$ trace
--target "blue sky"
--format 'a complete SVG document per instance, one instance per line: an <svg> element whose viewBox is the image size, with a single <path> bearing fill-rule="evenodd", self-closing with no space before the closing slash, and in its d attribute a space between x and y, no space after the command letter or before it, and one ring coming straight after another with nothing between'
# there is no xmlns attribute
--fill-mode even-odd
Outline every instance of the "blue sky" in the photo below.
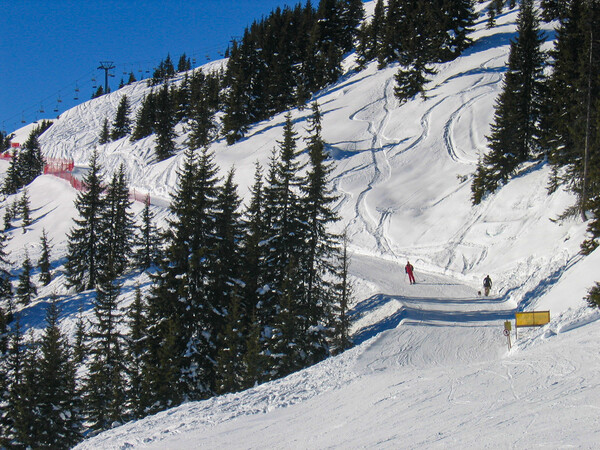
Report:
<svg viewBox="0 0 600 450"><path fill-rule="evenodd" d="M180 54L184 53L199 65L220 57L218 52L224 52L232 37L240 36L253 21L267 15L278 6L293 5L306 1L270 0L96 0L0 0L0 62L0 128L9 132L19 128L23 119L29 123L37 119L52 118L76 104L89 99L92 93L93 78L104 84L104 72L97 69L101 61L113 61L116 67L109 82L113 90L117 88L121 77L128 79L124 72L133 71L139 79L140 69L146 77L169 53L176 64ZM79 101L75 100L77 88Z"/></svg>

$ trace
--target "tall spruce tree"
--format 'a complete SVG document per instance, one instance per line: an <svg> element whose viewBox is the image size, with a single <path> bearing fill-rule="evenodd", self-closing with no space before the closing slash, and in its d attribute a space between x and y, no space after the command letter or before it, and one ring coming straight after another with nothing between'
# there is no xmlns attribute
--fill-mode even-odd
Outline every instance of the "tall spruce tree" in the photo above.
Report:
<svg viewBox="0 0 600 450"><path fill-rule="evenodd" d="M38 138L48 126L46 125L42 124L31 131L31 132L24 144L22 150L18 159L21 185L25 186L32 182L35 178L43 173L45 162L41 152L41 147Z"/></svg>
<svg viewBox="0 0 600 450"><path fill-rule="evenodd" d="M267 233L264 203L264 184L261 165L257 161L255 170L254 183L250 190L251 194L251 199L244 212L243 219L243 234L241 257L243 261L241 265L242 273L241 277L244 283L241 310L243 316L249 319L258 306L261 301L261 294L265 294L266 268L266 248L265 241Z"/></svg>
<svg viewBox="0 0 600 450"><path fill-rule="evenodd" d="M175 139L177 136L175 130L176 121L172 98L172 91L166 82L158 92L154 103L155 109L155 118L154 127L156 135L156 144L155 153L158 161L164 160L172 156L175 152Z"/></svg>
<svg viewBox="0 0 600 450"><path fill-rule="evenodd" d="M247 88L250 79L249 70L246 60L249 57L244 53L249 51L248 44L240 46L235 40L232 45L230 58L228 64L226 79L228 89L224 100L223 133L226 138L228 144L232 144L240 140L248 129L248 125L254 118L251 109L251 96ZM249 40L247 31L244 36L245 40ZM250 121L246 115L250 114Z"/></svg>
<svg viewBox="0 0 600 450"><path fill-rule="evenodd" d="M130 108L129 101L126 95L122 95L121 99L117 108L115 117L113 122L111 131L110 136L113 141L122 138L126 136L130 133L131 129L131 121L129 117L130 112Z"/></svg>
<svg viewBox="0 0 600 450"><path fill-rule="evenodd" d="M31 212L31 208L30 201L28 193L26 189L24 189L18 205L20 210L22 221L22 225L23 233L26 233L27 229L32 223Z"/></svg>
<svg viewBox="0 0 600 450"><path fill-rule="evenodd" d="M39 280L43 286L47 286L50 282L52 278L50 270L51 269L50 256L50 251L51 245L47 233L45 229L43 229L40 243L42 247L42 252L40 258L38 262L38 266L40 270Z"/></svg>
<svg viewBox="0 0 600 450"><path fill-rule="evenodd" d="M155 108L156 94L152 91L146 95L142 101L142 104L136 114L135 125L130 140L135 141L151 135L154 132L156 119L155 112Z"/></svg>
<svg viewBox="0 0 600 450"><path fill-rule="evenodd" d="M217 171L214 161L214 154L207 149L203 149L199 158L193 200L195 210L192 219L194 228L191 243L189 279L190 310L195 314L186 318L186 327L189 328L191 338L187 345L193 345L196 350L186 368L189 389L196 397L214 393L216 376L215 371L216 347L219 334L223 327L223 313L222 294L214 290L218 276L212 272L213 266L221 255L217 255L218 242L221 237L216 234L217 216L217 200L219 193ZM235 216L235 211L226 208L223 213ZM194 384L202 379L203 389L201 390ZM235 192L228 192L229 199L236 196ZM201 392L205 388L209 392Z"/></svg>
<svg viewBox="0 0 600 450"><path fill-rule="evenodd" d="M102 249L103 223L102 216L105 210L105 200L103 194L103 181L97 152L95 150L91 157L89 169L82 182L87 189L79 192L75 201L75 206L78 212L79 218L74 219L75 225L68 234L68 248L66 268L68 284L79 291L94 288L97 282L99 273L102 268Z"/></svg>
<svg viewBox="0 0 600 450"><path fill-rule="evenodd" d="M135 262L136 266L144 270L148 269L155 265L157 265L161 257L160 249L161 247L161 238L159 231L154 223L154 214L150 208L150 198L148 194L145 200L145 205L142 214L142 221L139 227L135 240Z"/></svg>
<svg viewBox="0 0 600 450"><path fill-rule="evenodd" d="M98 138L98 143L101 144L105 144L109 142L110 140L110 128L109 123L107 118L105 118L103 124L100 134Z"/></svg>
<svg viewBox="0 0 600 450"><path fill-rule="evenodd" d="M87 334L87 324L83 314L83 308L81 304L78 309L77 318L75 326L74 340L73 345L73 355L74 363L78 364L82 364L87 355L87 348L86 344Z"/></svg>
<svg viewBox="0 0 600 450"><path fill-rule="evenodd" d="M96 295L93 301L94 315L89 333L90 341L88 373L85 383L85 395L84 400L86 418L92 430L97 431L109 429L115 424L123 423L126 417L125 402L125 378L124 337L121 330L123 319L119 306L120 285L116 279L116 272L110 259L106 268L100 276L98 281Z"/></svg>
<svg viewBox="0 0 600 450"><path fill-rule="evenodd" d="M2 185L2 193L8 195L16 193L22 185L21 175L19 171L19 154L14 150Z"/></svg>
<svg viewBox="0 0 600 450"><path fill-rule="evenodd" d="M183 315L189 311L188 304L187 284L193 228L192 222L194 211L193 202L197 172L197 161L194 152L186 149L184 165L178 173L177 189L170 206L172 216L165 237L166 243L164 256L160 263L151 293L148 299L148 308L146 316L147 326L145 340L147 349L144 353L143 376L148 392L148 404L144 406L151 412L162 410L169 406L178 404L184 399L185 393L181 383L182 355L191 336L183 336Z"/></svg>
<svg viewBox="0 0 600 450"><path fill-rule="evenodd" d="M524 0L521 4L521 8L518 19L518 37L511 44L508 66L502 91L496 102L494 120L488 140L491 151L483 157L484 168L478 170L478 174L483 175L483 180L474 180L474 188L481 189L480 193L473 192L473 200L481 199L484 193L496 190L500 183L506 182L519 165L540 154L540 137L539 124L541 116L541 102L544 78L543 73L545 57L540 47L544 38L539 28L539 23L532 0Z"/></svg>
<svg viewBox="0 0 600 450"><path fill-rule="evenodd" d="M37 367L37 360L38 350L32 338L27 343L22 333L20 322L17 320L12 331L7 353L6 366L8 370L8 379L5 408L1 411L1 421L3 425L4 432L2 445L15 448L38 448L40 440L40 410L38 405L39 401L39 383Z"/></svg>
<svg viewBox="0 0 600 450"><path fill-rule="evenodd" d="M598 99L600 91L600 82L596 75L600 68L600 46L596 31L600 23L600 4L595 1L572 0L565 15L561 20L552 54L553 68L545 104L544 141L549 149L549 160L555 173L560 174L551 187L564 184L578 196L578 209L582 216L588 218L586 212L593 207L594 198L600 192L598 177L600 165L600 124L599 118L600 103Z"/></svg>
<svg viewBox="0 0 600 450"><path fill-rule="evenodd" d="M359 66L361 68L365 67L368 62L377 58L382 44L385 14L385 8L383 0L377 0L373 14L370 22L363 22L359 35L359 42L357 46L357 51Z"/></svg>
<svg viewBox="0 0 600 450"><path fill-rule="evenodd" d="M25 256L22 268L22 272L19 276L19 281L16 292L20 303L25 306L29 305L31 301L37 294L37 288L34 283L31 276L32 266L27 250Z"/></svg>
<svg viewBox="0 0 600 450"><path fill-rule="evenodd" d="M208 145L213 140L216 135L216 125L214 121L214 112L211 107L205 92L202 92L200 96L194 101L190 108L191 109L190 116L188 123L190 125L191 129L189 136L189 144L190 148L195 149Z"/></svg>
<svg viewBox="0 0 600 450"><path fill-rule="evenodd" d="M224 327L219 337L219 346L217 350L216 367L215 391L219 394L230 392L236 392L243 389L246 384L244 368L244 360L246 340L244 338L245 329L243 324L244 320L240 313L240 299L237 289L233 289L233 292L229 296L229 303Z"/></svg>
<svg viewBox="0 0 600 450"><path fill-rule="evenodd" d="M112 260L113 268L117 276L123 274L129 263L133 246L134 228L134 222L131 210L132 202L129 198L129 189L123 163L113 176L111 182L107 188L104 200L104 208L101 213L101 227L102 233L100 253L101 265L105 265L108 259Z"/></svg>
<svg viewBox="0 0 600 450"><path fill-rule="evenodd" d="M188 148L184 165L179 175L178 187L171 203L172 218L169 223L164 257L156 277L156 282L148 301L148 348L145 364L153 411L185 400L203 398L214 392L214 360L208 356L215 354L216 330L218 323L222 322L221 311L211 309L208 297L208 285L211 256L211 251L214 247L215 200L217 192L217 179L212 153L204 149L199 160Z"/></svg>
<svg viewBox="0 0 600 450"><path fill-rule="evenodd" d="M305 321L301 328L302 335L306 338L304 349L307 356L306 364L313 364L329 355L326 326L329 322L332 307L331 284L327 281L334 272L333 257L336 253L337 239L327 228L339 219L333 211L333 205L338 199L333 194L328 181L333 168L327 161L327 155L321 134L322 126L322 118L319 106L316 101L312 106L312 115L309 121L308 153L310 163L303 186L303 215L305 219L305 242L306 248L302 255L301 263L306 295L302 302L303 310L301 314Z"/></svg>
<svg viewBox="0 0 600 450"><path fill-rule="evenodd" d="M349 277L350 257L348 246L349 242L348 231L346 228L342 236L342 244L341 253L339 259L337 275L337 282L334 288L335 295L337 299L331 325L332 333L331 345L333 354L338 354L352 347L352 341L350 337L350 327L349 308L351 303L353 292L353 286Z"/></svg>
<svg viewBox="0 0 600 450"><path fill-rule="evenodd" d="M11 277L10 273L11 263L9 259L9 256L6 251L7 239L8 239L6 234L2 232L0 235L0 300L4 300L12 298L12 285L10 279Z"/></svg>
<svg viewBox="0 0 600 450"><path fill-rule="evenodd" d="M237 188L233 180L235 170L231 169L228 174L224 184L218 190L215 205L215 241L212 258L211 269L212 276L210 282L208 297L209 301L208 308L218 312L217 316L212 320L216 336L215 369L216 378L214 382L216 392L236 391L242 388L241 375L242 360L245 342L241 335L244 331L240 295L242 230L239 209L241 202L237 194Z"/></svg>
<svg viewBox="0 0 600 450"><path fill-rule="evenodd" d="M81 420L81 406L76 385L76 371L68 341L59 328L59 308L54 298L47 308L46 315L46 327L40 341L40 354L38 362L39 370L39 400L41 435L40 447L56 448L65 446L71 447L81 440L82 425Z"/></svg>
<svg viewBox="0 0 600 450"><path fill-rule="evenodd" d="M269 285L269 291L264 295L259 314L265 336L263 343L265 354L270 355L270 360L268 370L273 378L283 376L301 365L290 355L291 361L282 361L282 348L301 348L298 341L302 337L296 332L298 324L287 321L285 314L289 314L290 321L295 319L296 302L305 295L298 273L299 256L304 249L302 245L305 227L301 217L300 186L303 180L298 176L301 168L297 146L297 134L294 130L290 112L285 117L282 141L278 141L279 147L277 158L272 160L265 190L265 199L266 217L269 221L268 226L266 264L269 268L265 278L265 285ZM271 339L269 330L273 328L279 330ZM281 302L286 302L286 311L282 310Z"/></svg>
<svg viewBox="0 0 600 450"><path fill-rule="evenodd" d="M145 306L140 287L136 286L134 301L130 305L127 319L129 331L125 337L125 349L126 363L127 385L126 391L128 416L134 419L142 418L145 413L145 407L148 403L146 397L146 389L143 374L143 355L147 347L144 342L146 325Z"/></svg>

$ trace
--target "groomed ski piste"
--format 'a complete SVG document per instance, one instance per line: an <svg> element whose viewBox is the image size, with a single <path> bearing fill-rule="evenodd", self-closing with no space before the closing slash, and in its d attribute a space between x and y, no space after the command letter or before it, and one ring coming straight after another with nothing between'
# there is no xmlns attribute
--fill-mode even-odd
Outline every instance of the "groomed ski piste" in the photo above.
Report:
<svg viewBox="0 0 600 450"><path fill-rule="evenodd" d="M470 201L471 174L486 145L495 99L500 91L511 38L515 37L517 9L499 16L496 27L488 31L483 15L471 36L475 43L457 60L437 66L425 99L417 98L400 107L393 94L395 65L379 71L374 63L357 73L352 54L346 60L346 77L316 96L323 114L323 134L334 163L333 186L341 197L336 209L341 219L335 230L348 227L352 256L351 272L355 290L352 314L355 348L290 376L241 392L183 405L106 431L78 445L79 449L186 448L594 448L600 441L600 320L600 313L587 307L582 297L599 278L600 252L584 258L578 253L587 226L578 219L556 220L576 199L563 189L547 195L549 168L543 163L526 165L509 183L474 208ZM174 191L183 153L160 163L153 163L153 136L134 143L126 139L99 146L98 137L105 118L112 119L122 94L127 94L134 114L150 87L142 81L65 112L41 138L42 151L47 157L74 158L77 173L82 173L95 147L108 176L124 163L133 189L151 194L154 214L164 225L170 193ZM78 309L91 316L91 290L76 295L65 287L66 235L72 225L76 192L66 181L43 174L27 188L34 220L25 234L17 221L7 248L15 268L21 267L26 251L33 262L39 258L42 228L51 237L54 278L50 285L40 289L36 300L20 312L24 328L43 329L45 308L52 293L61 299L63 330L73 332ZM220 140L211 147L223 175L234 165L240 193L246 197L257 160L267 167L271 152L281 138L284 114L253 126L244 140L230 147ZM552 322L541 328L521 329L509 352L503 324L521 310L550 310ZM136 285L149 290L149 275L134 273L123 280L122 308L132 301ZM291 110L297 133L304 136L310 110ZM495 282L490 297L480 295L482 279L489 273ZM403 268L408 260L415 266L416 285L409 284ZM25 141L32 125L17 131L14 141ZM185 129L178 128L180 149L184 149ZM20 196L6 198L0 213ZM552 45L552 27L548 25L547 49ZM5 173L8 163L0 160L0 170ZM143 205L135 204L134 211L139 214ZM366 2L367 13L375 6Z"/></svg>

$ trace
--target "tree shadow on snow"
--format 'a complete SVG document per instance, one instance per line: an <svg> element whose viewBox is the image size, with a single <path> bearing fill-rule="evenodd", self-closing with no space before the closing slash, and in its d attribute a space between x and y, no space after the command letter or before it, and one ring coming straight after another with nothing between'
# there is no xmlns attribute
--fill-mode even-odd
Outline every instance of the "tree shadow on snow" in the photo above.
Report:
<svg viewBox="0 0 600 450"><path fill-rule="evenodd" d="M499 298L419 298L400 296L391 296L383 294L377 294L362 302L350 311L349 316L351 321L355 321L362 317L392 301L402 304L397 311L374 324L364 327L352 335L352 340L356 346L384 331L396 328L404 319L425 322L442 322L460 324L509 320L513 318L517 308L498 310L485 308L485 305L503 303L507 297ZM484 307L474 311L445 311L441 310L417 308L410 306L415 302L422 304L440 305L444 304L465 305L480 305Z"/></svg>

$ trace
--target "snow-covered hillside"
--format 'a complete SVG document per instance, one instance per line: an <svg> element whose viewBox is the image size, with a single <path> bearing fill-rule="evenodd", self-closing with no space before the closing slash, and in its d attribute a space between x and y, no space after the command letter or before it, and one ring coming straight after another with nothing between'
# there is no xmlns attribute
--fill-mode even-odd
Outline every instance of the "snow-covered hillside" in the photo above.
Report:
<svg viewBox="0 0 600 450"><path fill-rule="evenodd" d="M497 26L489 31L482 16L472 36L475 44L456 60L438 66L425 99L417 98L400 107L393 94L395 66L379 71L375 63L357 73L352 55L345 61L346 77L316 96L323 112L323 135L335 164L332 182L338 194L339 229L348 226L353 256L351 271L356 285L353 330L358 347L306 370L244 392L185 405L109 431L81 444L80 448L305 448L530 447L595 446L600 439L600 400L598 342L600 335L600 315L584 305L586 290L599 278L600 252L584 258L577 254L586 228L578 219L555 221L576 199L563 189L547 195L549 167L542 163L528 165L507 185L475 207L470 206L470 180L479 156L485 152L495 98L499 93L511 38L515 38L516 9L497 18ZM134 115L149 87L142 81L65 112L39 140L47 157L72 158L82 171L95 147L108 175L124 163L133 189L152 194L155 215L164 223L169 195L174 190L183 153L160 163L153 163L153 137L132 143L127 138L100 146L97 141L105 118L112 119L122 95L128 95ZM41 229L46 228L53 243L53 259L58 275L22 313L25 326L42 327L44 308L51 293L59 295L63 305L63 328L71 330L79 307L89 312L89 292L75 295L64 287L60 268L66 253L66 234L72 223L74 190L64 181L44 174L28 187L34 220L27 233L14 229L7 248L17 268L27 252L34 262L39 255ZM220 140L211 146L223 175L234 165L241 195L246 195L258 160L265 165L282 134L283 114L253 126L244 140L231 146ZM551 310L552 323L540 329L524 331L509 353L502 323L513 318L516 309ZM126 279L123 291L124 305L131 300L136 283L146 290L150 283L144 274ZM296 130L303 136L310 110L291 110ZM491 298L477 295L486 273L495 281ZM408 259L416 268L417 285L409 285L402 269ZM16 140L25 141L28 128L16 131ZM185 129L178 128L180 149L185 145ZM0 160L0 171L5 172L8 163ZM18 197L8 197L3 209Z"/></svg>

